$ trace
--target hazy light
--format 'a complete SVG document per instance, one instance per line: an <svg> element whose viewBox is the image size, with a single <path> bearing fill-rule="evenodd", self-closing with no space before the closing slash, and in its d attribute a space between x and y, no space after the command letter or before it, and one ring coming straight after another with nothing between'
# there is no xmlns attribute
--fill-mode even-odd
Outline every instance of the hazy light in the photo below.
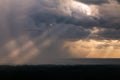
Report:
<svg viewBox="0 0 120 80"><path fill-rule="evenodd" d="M79 58L81 57L84 58L82 57L91 58L119 58L120 56L120 40L78 40L80 41L72 42L66 42L65 47L67 47L70 52L71 52L71 56Z"/></svg>

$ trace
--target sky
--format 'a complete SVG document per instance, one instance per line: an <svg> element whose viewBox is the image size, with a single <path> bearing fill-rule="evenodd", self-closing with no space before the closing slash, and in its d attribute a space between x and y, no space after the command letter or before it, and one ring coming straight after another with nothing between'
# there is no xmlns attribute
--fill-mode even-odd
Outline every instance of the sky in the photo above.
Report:
<svg viewBox="0 0 120 80"><path fill-rule="evenodd" d="M120 34L119 36L120 30L120 0L0 0L0 64L46 64L53 63L57 64L56 61L58 60L65 59L69 59L73 58L78 59L83 58L87 59L88 58L120 58Z"/></svg>

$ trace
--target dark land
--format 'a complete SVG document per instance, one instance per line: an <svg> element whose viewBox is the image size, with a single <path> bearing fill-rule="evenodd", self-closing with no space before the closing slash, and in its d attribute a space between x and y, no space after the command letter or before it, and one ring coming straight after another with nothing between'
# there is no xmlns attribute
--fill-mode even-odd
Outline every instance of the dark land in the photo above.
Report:
<svg viewBox="0 0 120 80"><path fill-rule="evenodd" d="M47 79L48 80L54 80L52 79L58 80L62 80L66 79L66 80L70 79L75 80L83 80L87 79L91 80L92 79L99 80L97 79L102 80L106 78L106 80L110 79L117 80L115 79L119 80L120 78L120 59L66 59L68 60L58 61L56 62L58 63L56 66L54 62L53 64L55 65L42 64L44 65L15 65L17 66L9 65L1 65L0 68L0 78L5 78L0 80L6 80L6 78L10 80L10 79L21 80L25 79L26 80L43 80Z"/></svg>
<svg viewBox="0 0 120 80"><path fill-rule="evenodd" d="M95 79L101 79L101 80L105 78L114 78L114 80L115 80L115 79L120 77L120 65L32 65L16 66L9 66L3 65L5 66L0 66L0 78L9 79L13 79L17 80L20 79L20 80L24 79L26 80L31 79L35 80L39 79L43 80L45 79L49 80L54 79L59 80L57 79L61 80L66 79L71 79L75 80L77 79L81 80L90 79L88 80Z"/></svg>

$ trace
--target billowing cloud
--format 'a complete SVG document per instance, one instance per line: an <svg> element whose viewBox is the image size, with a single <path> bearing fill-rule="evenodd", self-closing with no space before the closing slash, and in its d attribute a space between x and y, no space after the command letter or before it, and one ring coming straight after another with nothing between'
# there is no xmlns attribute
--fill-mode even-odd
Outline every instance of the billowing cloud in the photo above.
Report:
<svg viewBox="0 0 120 80"><path fill-rule="evenodd" d="M52 62L54 63L57 59L73 57L77 56L75 55L79 53L80 53L79 57L102 57L96 52L99 51L101 55L103 48L108 50L110 48L115 48L117 49L112 49L111 55L115 52L119 52L118 47L119 49L119 43L116 48L116 43L114 43L114 40L119 42L120 36L119 37L120 17L120 5L119 0L82 0L77 1L75 0L21 0L1 0L0 3L0 45L1 43L0 50L0 63L3 64L10 64L37 63L35 64L42 63L48 63ZM72 45L77 45L81 47L79 47L71 48L71 43L76 43ZM92 53L93 52L89 53L89 50L93 49L94 47L93 54L95 51L95 55L91 55ZM99 41L96 40L103 40L101 45L96 45L100 42ZM102 50L95 47L96 46L98 46L102 47ZM111 42L107 45L107 40ZM88 44L88 46L81 46L82 44L84 45ZM95 43L95 46L92 46L92 43ZM92 39L94 41L88 41ZM113 57L111 56L106 56L109 57ZM106 50L103 51L104 52L106 52Z"/></svg>

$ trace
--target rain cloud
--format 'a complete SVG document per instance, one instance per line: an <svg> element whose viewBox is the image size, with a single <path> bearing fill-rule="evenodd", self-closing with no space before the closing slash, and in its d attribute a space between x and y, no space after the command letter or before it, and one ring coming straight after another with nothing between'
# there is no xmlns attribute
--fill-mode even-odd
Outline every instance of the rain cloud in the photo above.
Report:
<svg viewBox="0 0 120 80"><path fill-rule="evenodd" d="M82 40L84 43L84 41L95 40L103 40L102 43L106 44L104 40L117 40L119 41L120 37L119 32L120 34L120 5L119 0L76 0L29 0L1 0L0 3L0 53L0 64L34 64L55 63L56 60L63 59L73 57L73 54L71 55L72 52L74 52L73 47L71 49L71 44L75 42L75 46L76 45L76 41ZM79 56L81 57L85 57L90 54L86 53ZM82 54L83 53L86 52L86 47L85 49L81 48L78 48L83 50ZM91 42L89 43L85 42L85 44L91 44ZM70 44L68 44L69 40L71 42ZM111 44L115 41L112 41ZM118 45L117 48L120 48ZM113 47L117 47L115 46L113 45ZM79 51L76 53L80 53Z"/></svg>

